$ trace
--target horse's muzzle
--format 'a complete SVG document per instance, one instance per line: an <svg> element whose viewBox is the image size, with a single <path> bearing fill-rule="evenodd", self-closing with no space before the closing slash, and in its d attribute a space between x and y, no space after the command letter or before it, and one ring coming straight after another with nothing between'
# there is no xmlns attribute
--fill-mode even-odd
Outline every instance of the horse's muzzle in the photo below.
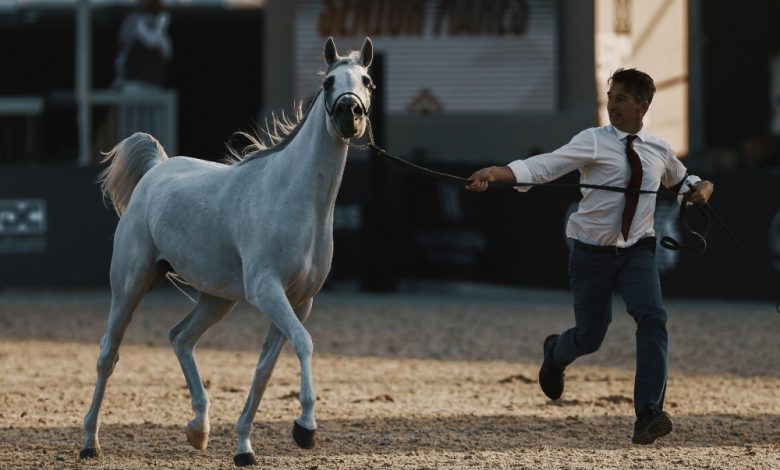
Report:
<svg viewBox="0 0 780 470"><path fill-rule="evenodd" d="M357 135L365 118L362 105L358 100L351 96L346 96L338 101L333 111L333 120L340 135L345 138L350 138Z"/></svg>

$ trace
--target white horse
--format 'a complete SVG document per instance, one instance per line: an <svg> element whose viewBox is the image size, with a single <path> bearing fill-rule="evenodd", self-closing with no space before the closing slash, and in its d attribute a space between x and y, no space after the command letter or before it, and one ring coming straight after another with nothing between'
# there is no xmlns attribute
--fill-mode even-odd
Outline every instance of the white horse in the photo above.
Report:
<svg viewBox="0 0 780 470"><path fill-rule="evenodd" d="M148 134L137 133L122 141L105 158L111 164L99 177L104 194L110 198L120 218L116 231L110 274L112 297L109 317L97 362L97 380L92 403L84 420L85 436L81 459L101 456L98 438L99 412L108 380L118 360L118 348L131 318L142 297L171 269L201 293L193 311L170 330L169 337L190 390L194 417L185 428L188 440L196 449L206 449L209 432L209 401L192 353L200 335L227 315L239 301L247 301L271 320L246 403L236 425L237 445L233 460L240 466L257 464L250 441L253 420L281 349L289 338L300 363L300 394L301 414L294 422L292 437L299 446L311 449L315 444L315 394L312 375L313 342L303 323L310 313L313 299L325 281L332 261L334 206L344 170L349 138L359 138L365 131L373 84L367 72L373 56L373 44L367 37L360 51L340 56L331 37L323 47L327 68L322 88L305 114L297 112L297 122L274 122L270 148L256 138L234 161L225 164L184 157L168 158L158 141Z"/></svg>

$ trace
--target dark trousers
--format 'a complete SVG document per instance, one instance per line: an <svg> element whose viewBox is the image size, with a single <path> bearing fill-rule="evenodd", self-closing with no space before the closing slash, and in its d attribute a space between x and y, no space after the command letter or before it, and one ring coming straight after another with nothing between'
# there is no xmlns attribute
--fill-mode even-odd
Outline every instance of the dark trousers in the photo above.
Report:
<svg viewBox="0 0 780 470"><path fill-rule="evenodd" d="M606 334L611 319L613 291L621 292L629 314L636 320L636 370L634 390L634 404L637 415L647 404L654 404L662 410L668 371L668 337L666 327L667 314L663 307L659 276L655 261L655 243L636 247L623 253L588 252L576 244L571 253L569 271L571 288L573 293L576 325L562 333L558 339L553 352L553 366L566 367L579 357L598 350Z"/></svg>

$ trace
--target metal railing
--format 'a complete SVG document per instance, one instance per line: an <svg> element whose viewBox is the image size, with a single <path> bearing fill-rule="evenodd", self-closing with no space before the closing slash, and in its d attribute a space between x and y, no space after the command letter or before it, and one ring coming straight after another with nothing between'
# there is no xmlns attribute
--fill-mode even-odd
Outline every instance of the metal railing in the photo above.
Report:
<svg viewBox="0 0 780 470"><path fill-rule="evenodd" d="M145 132L154 135L163 145L169 155L177 155L177 93L171 90L137 89L124 91L102 90L93 90L90 95L90 102L93 108L100 106L110 108L113 112L102 136L100 140L114 144L136 132ZM90 140L96 145L95 139Z"/></svg>
<svg viewBox="0 0 780 470"><path fill-rule="evenodd" d="M17 161L34 159L39 147L39 140L40 119L43 111L44 103L43 98L35 96L16 96L12 97L0 97L0 161Z"/></svg>
<svg viewBox="0 0 780 470"><path fill-rule="evenodd" d="M169 155L177 155L177 93L173 90L144 88L119 91L115 90L93 90L87 95L92 124L87 129L86 140L89 144L88 159L84 161L74 154L77 164L91 164L101 160L101 153L109 150L118 142L135 132L146 132L155 136L163 145ZM0 161L35 161L47 159L42 150L43 135L41 122L44 118L44 108L49 102L55 107L69 107L74 105L74 93L69 91L51 92L46 99L39 96L0 96Z"/></svg>

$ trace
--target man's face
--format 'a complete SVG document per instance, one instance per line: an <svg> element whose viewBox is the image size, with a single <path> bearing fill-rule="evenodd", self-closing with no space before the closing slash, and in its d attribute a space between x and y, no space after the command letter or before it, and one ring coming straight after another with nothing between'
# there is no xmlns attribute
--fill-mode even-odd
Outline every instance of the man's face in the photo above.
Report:
<svg viewBox="0 0 780 470"><path fill-rule="evenodd" d="M613 126L622 131L633 134L641 130L643 117L649 107L649 103L646 101L637 102L632 93L626 88L624 84L617 82L613 82L607 94L608 96L607 108L610 122Z"/></svg>

